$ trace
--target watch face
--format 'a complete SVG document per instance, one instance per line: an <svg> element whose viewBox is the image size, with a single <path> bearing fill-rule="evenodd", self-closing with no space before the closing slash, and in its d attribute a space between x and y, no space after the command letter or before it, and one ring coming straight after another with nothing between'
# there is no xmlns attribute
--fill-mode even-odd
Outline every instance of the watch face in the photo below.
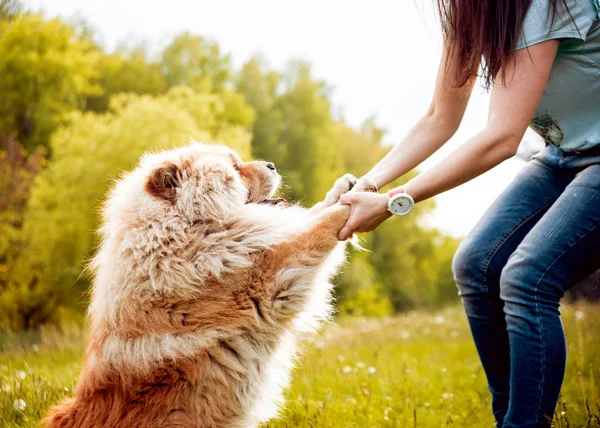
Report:
<svg viewBox="0 0 600 428"><path fill-rule="evenodd" d="M411 212L414 206L414 201L410 196L403 194L399 194L390 199L389 204L389 211L393 214L402 216L407 214Z"/></svg>

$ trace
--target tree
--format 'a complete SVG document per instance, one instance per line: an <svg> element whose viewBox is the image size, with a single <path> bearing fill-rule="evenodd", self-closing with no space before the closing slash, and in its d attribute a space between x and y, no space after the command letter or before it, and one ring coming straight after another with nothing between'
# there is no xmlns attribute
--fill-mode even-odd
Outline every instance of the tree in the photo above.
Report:
<svg viewBox="0 0 600 428"><path fill-rule="evenodd" d="M282 173L285 181L284 195L288 198L310 204L317 202L326 192L334 181L344 171L338 148L334 143L335 127L331 114L331 104L328 97L326 84L312 79L310 65L301 62L291 63L284 75L263 71L263 65L259 59L253 59L245 64L238 78L237 87L239 91L243 92L247 102L254 108L256 115L252 142L253 154L260 158L273 161Z"/></svg>
<svg viewBox="0 0 600 428"><path fill-rule="evenodd" d="M169 87L180 85L186 85L202 92L217 92L225 88L231 77L230 57L221 53L218 44L199 36L195 36L189 33L183 33L175 38L162 52L161 70Z"/></svg>
<svg viewBox="0 0 600 428"><path fill-rule="evenodd" d="M0 141L0 293L7 288L8 282L14 262L19 255L25 243L21 232L25 207L29 196L30 186L34 177L42 168L44 161L43 150L38 148L31 154L26 153L14 136L1 136Z"/></svg>
<svg viewBox="0 0 600 428"><path fill-rule="evenodd" d="M0 94L0 133L7 135L15 134L28 150L40 146L47 146L50 134L64 118L66 114L81 106L85 96L97 92L99 88L91 82L96 74L95 69L98 55L90 42L75 39L73 27L57 19L45 21L42 15L22 14L7 22L0 22Z"/></svg>
<svg viewBox="0 0 600 428"><path fill-rule="evenodd" d="M65 311L81 311L86 299L82 298L88 286L87 278L81 275L86 260L93 254L96 242L94 233L98 225L98 206L113 181L122 171L132 169L144 152L169 148L176 144L185 144L192 138L209 143L217 140L230 146L247 157L250 151L250 136L245 127L237 123L220 122L224 103L217 95L200 94L188 88L178 87L159 97L124 94L113 97L109 111L104 114L74 112L67 126L56 131L51 138L52 155L47 168L36 177L25 216L24 231L27 247L16 262L7 286L0 294L0 324L15 329L32 328L46 322L57 321Z"/></svg>
<svg viewBox="0 0 600 428"><path fill-rule="evenodd" d="M384 131L370 118L357 130L333 116L329 86L313 77L309 63L291 62L284 71L271 70L260 58L252 58L234 76L229 57L215 42L187 33L178 36L152 61L142 45L107 54L93 42L93 29L84 21L68 24L57 19L46 21L42 15L22 14L18 0L0 0L0 135L18 135L27 150L18 145L14 137L4 138L0 147L0 328L25 329L83 312L88 279L81 270L95 250L98 206L111 183L122 171L132 169L143 152L185 143L191 138L230 145L245 157L251 156L275 162L284 179L283 195L308 206L323 198L337 177L348 171L360 177L389 150L382 142ZM440 305L457 297L450 270L451 258L458 242L420 224L434 203L422 203L410 217L389 220L375 232L365 236L364 245L370 252L352 252L350 262L337 282L340 309L345 313L381 316L418 305ZM45 170L43 152L35 147L49 148L50 157Z"/></svg>
<svg viewBox="0 0 600 428"><path fill-rule="evenodd" d="M18 15L23 9L21 2L18 0L0 0L0 21L7 21L12 19Z"/></svg>
<svg viewBox="0 0 600 428"><path fill-rule="evenodd" d="M96 82L101 89L101 93L89 96L86 101L86 110L98 112L104 112L108 109L110 96L120 93L128 93L157 95L165 92L167 87L166 81L161 72L160 64L148 60L145 49L141 47L132 51L109 54L101 53L97 64L98 74Z"/></svg>
<svg viewBox="0 0 600 428"><path fill-rule="evenodd" d="M285 149L284 144L280 144L279 138L283 129L283 115L276 104L281 91L281 76L278 72L265 70L266 66L260 58L253 58L244 64L237 77L236 88L238 92L244 95L246 101L253 109L256 115L252 130L253 138L252 148L254 157L265 159L271 159L277 163L284 158Z"/></svg>

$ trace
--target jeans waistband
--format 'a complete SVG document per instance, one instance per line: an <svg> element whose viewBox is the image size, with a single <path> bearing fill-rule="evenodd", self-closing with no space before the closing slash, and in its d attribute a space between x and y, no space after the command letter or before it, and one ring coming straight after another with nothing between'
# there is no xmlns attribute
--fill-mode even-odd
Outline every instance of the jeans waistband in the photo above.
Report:
<svg viewBox="0 0 600 428"><path fill-rule="evenodd" d="M566 156L600 156L600 146L596 146L585 150L577 151L566 151L559 148L563 153ZM547 144L547 146L549 145L551 144Z"/></svg>

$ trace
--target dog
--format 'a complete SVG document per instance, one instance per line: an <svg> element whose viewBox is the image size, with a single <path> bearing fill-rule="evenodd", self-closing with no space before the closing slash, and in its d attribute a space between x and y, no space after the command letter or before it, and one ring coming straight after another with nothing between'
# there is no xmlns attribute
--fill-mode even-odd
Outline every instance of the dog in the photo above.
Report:
<svg viewBox="0 0 600 428"><path fill-rule="evenodd" d="M88 315L90 326L85 361L74 396L53 408L43 422L46 427L191 427L253 427L276 416L283 400L282 393L289 382L299 336L313 331L332 314L330 278L344 260L344 244L337 241L337 235L349 217L351 207L338 204L339 196L348 191L374 191L374 185L348 174L338 179L324 200L309 210L273 198L281 179L272 162L243 162L235 152L223 146L194 143L189 146L143 157L138 167L116 183L104 204L100 249L89 267L94 275L92 297Z"/></svg>

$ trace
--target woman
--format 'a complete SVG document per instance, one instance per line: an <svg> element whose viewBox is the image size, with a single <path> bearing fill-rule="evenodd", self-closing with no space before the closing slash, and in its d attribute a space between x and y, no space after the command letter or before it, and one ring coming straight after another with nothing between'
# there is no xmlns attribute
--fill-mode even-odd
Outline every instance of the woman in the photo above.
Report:
<svg viewBox="0 0 600 428"><path fill-rule="evenodd" d="M514 155L528 125L545 138L547 145L516 178L490 208L461 245L454 259L454 273L493 398L493 410L498 427L550 427L564 374L566 350L559 310L559 300L567 289L600 267L600 6L596 0L437 0L445 38L445 47L430 108L409 132L403 141L391 150L365 177L374 181L379 188L414 168L433 153L453 135L462 119L476 74L481 65L485 84L492 88L488 121L484 129L438 165L387 194L347 193L341 202L352 205L352 215L338 237L344 240L354 232L371 231L394 213L402 215L411 211L413 200L417 203L473 179Z"/></svg>

